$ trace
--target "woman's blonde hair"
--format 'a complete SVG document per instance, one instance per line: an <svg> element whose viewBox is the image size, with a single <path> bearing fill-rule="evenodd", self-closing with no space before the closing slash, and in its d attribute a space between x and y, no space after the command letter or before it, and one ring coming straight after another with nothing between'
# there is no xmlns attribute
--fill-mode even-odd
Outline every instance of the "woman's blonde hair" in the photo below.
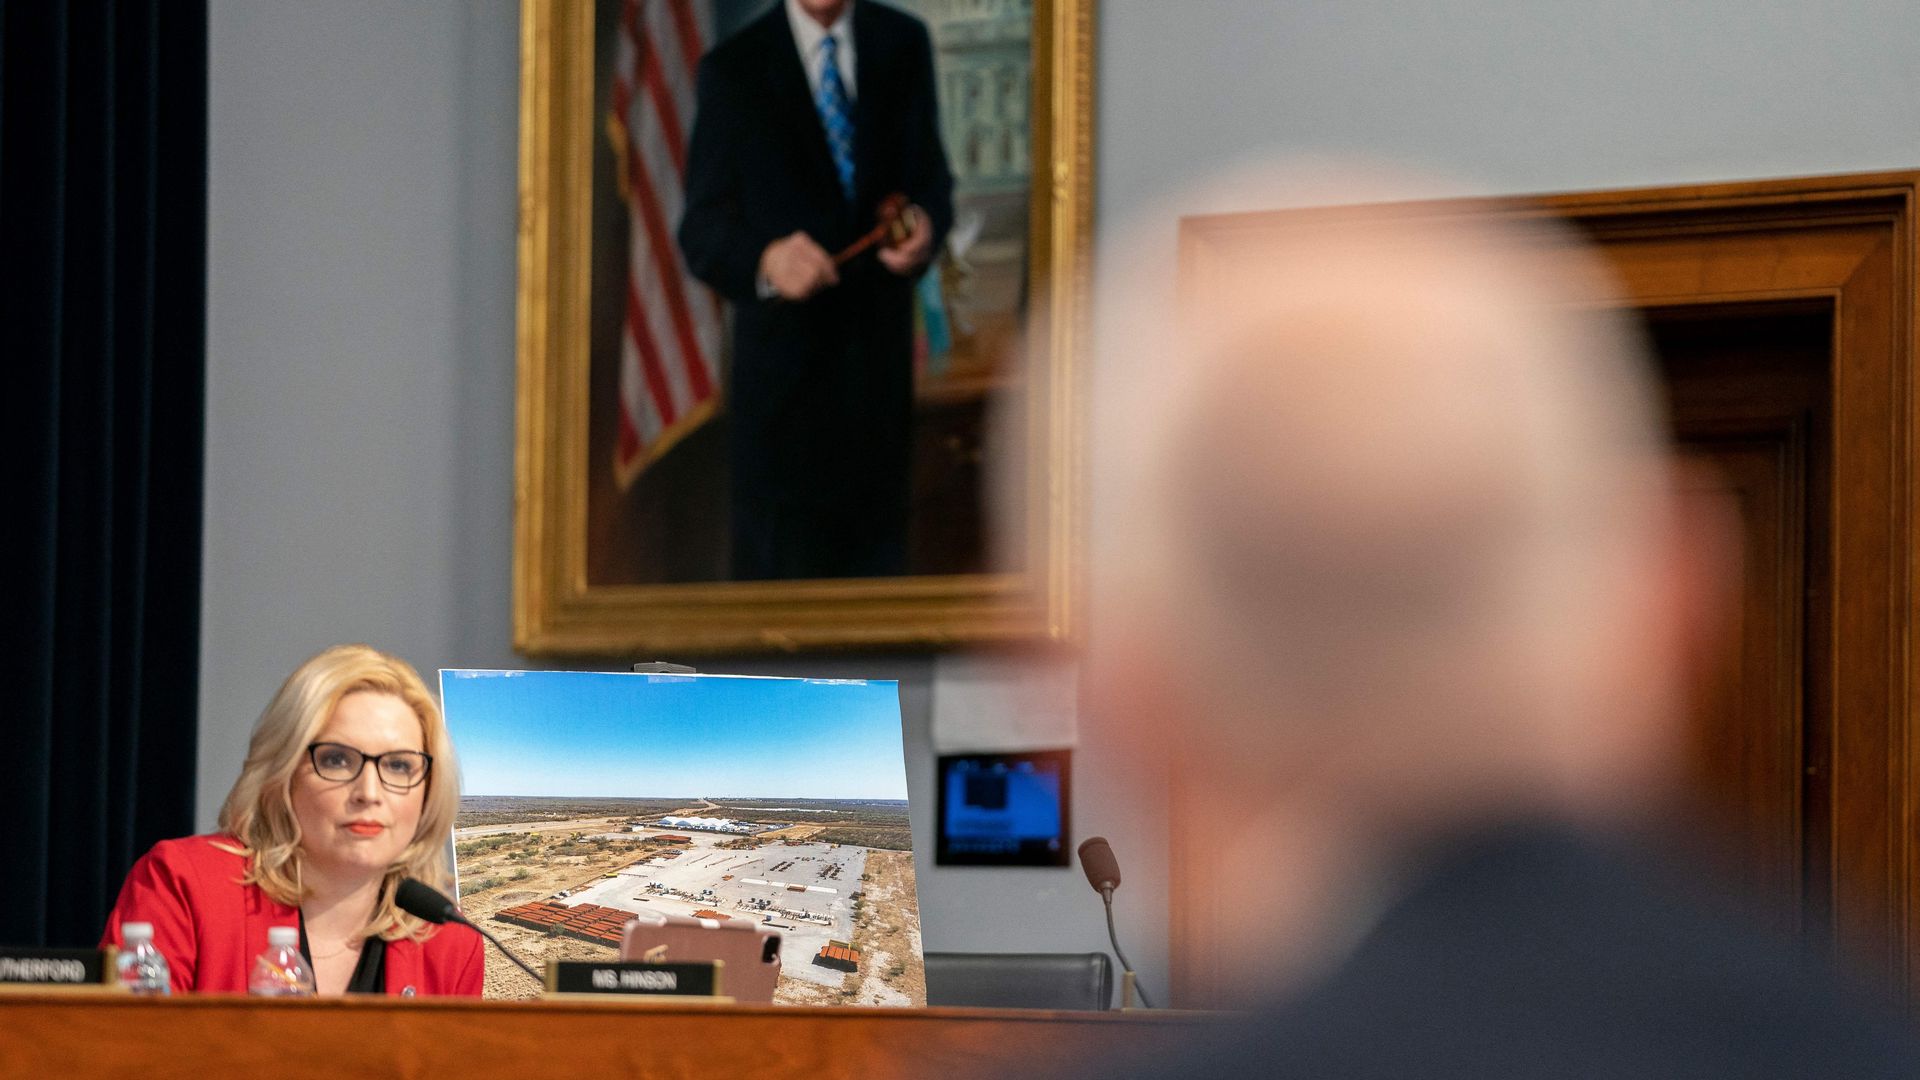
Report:
<svg viewBox="0 0 1920 1080"><path fill-rule="evenodd" d="M332 646L307 660L290 675L256 723L243 769L221 809L218 827L241 843L237 851L249 859L243 883L257 884L277 902L298 906L308 895L302 880L301 831L292 807L291 782L308 750L344 696L363 691L391 694L405 702L420 720L426 751L432 758L417 831L396 862L387 868L373 914L363 933L369 937L425 939L435 928L395 907L394 892L401 879L412 876L447 892L452 886L445 847L458 806L457 770L451 741L436 703L414 668L403 660L362 644Z"/></svg>

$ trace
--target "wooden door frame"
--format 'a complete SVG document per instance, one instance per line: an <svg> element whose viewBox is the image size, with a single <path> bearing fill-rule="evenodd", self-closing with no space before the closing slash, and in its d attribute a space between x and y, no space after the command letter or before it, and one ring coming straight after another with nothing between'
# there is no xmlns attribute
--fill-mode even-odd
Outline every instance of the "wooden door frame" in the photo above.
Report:
<svg viewBox="0 0 1920 1080"><path fill-rule="evenodd" d="M1562 219L1588 235L1619 277L1619 293L1595 300L1649 310L1816 303L1832 311L1833 469L1830 527L1833 578L1827 655L1833 658L1827 795L1831 799L1830 882L1838 948L1885 987L1920 1003L1920 852L1915 836L1920 747L1916 747L1913 672L1920 655L1915 587L1920 550L1912 512L1920 486L1920 452L1914 438L1920 407L1916 384L1916 210L1920 171L1913 171L1490 199L1443 200L1395 207L1440 216ZM1196 1007L1217 1001L1217 958L1233 945L1222 938L1208 854L1175 842L1171 856L1170 939L1175 1003ZM1182 296L1233 270L1237 258L1301 224L1368 212L1365 208L1320 208L1187 217L1180 222L1178 274ZM1170 836L1183 837L1181 785L1175 777Z"/></svg>

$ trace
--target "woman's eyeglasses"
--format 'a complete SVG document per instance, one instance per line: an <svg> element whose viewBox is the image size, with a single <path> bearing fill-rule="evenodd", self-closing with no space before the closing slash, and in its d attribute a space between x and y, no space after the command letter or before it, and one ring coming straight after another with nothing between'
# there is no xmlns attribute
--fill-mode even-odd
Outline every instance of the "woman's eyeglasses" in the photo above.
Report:
<svg viewBox="0 0 1920 1080"><path fill-rule="evenodd" d="M307 748L315 773L323 779L331 781L351 781L357 779L368 762L374 763L377 776L383 785L393 790L408 790L420 784L428 775L432 761L431 755L419 751L401 750L371 755L344 744L318 741Z"/></svg>

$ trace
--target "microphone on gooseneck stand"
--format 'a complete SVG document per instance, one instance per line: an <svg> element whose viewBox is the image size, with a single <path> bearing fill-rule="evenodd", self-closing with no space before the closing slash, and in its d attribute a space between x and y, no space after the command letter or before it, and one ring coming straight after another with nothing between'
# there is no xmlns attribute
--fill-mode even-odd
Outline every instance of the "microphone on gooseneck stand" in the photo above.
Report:
<svg viewBox="0 0 1920 1080"><path fill-rule="evenodd" d="M451 899L417 879L404 878L395 891L395 904L409 914L434 924L456 923L467 926L480 934L503 954L543 986L546 982L541 975L510 951L496 938L484 928L468 920Z"/></svg>
<svg viewBox="0 0 1920 1080"><path fill-rule="evenodd" d="M1121 876L1117 861L1107 840L1102 837L1091 837L1084 841L1078 849L1082 867L1090 884L1103 898L1110 941L1123 969L1122 992L1122 1009L1131 1008L1133 995L1137 992L1143 1007L1153 1007L1144 987L1139 985L1135 973L1120 947L1115 930L1113 914L1113 894L1121 882Z"/></svg>

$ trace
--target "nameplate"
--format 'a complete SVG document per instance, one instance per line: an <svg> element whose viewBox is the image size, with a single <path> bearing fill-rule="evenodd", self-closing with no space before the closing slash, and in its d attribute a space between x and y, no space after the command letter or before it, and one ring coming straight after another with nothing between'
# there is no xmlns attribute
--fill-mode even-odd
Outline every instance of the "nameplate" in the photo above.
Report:
<svg viewBox="0 0 1920 1080"><path fill-rule="evenodd" d="M552 993L693 997L714 997L720 995L724 961L665 963L565 961L550 961L547 966L547 990Z"/></svg>
<svg viewBox="0 0 1920 1080"><path fill-rule="evenodd" d="M0 984L47 986L76 986L99 985L111 982L114 974L107 949L0 947Z"/></svg>

